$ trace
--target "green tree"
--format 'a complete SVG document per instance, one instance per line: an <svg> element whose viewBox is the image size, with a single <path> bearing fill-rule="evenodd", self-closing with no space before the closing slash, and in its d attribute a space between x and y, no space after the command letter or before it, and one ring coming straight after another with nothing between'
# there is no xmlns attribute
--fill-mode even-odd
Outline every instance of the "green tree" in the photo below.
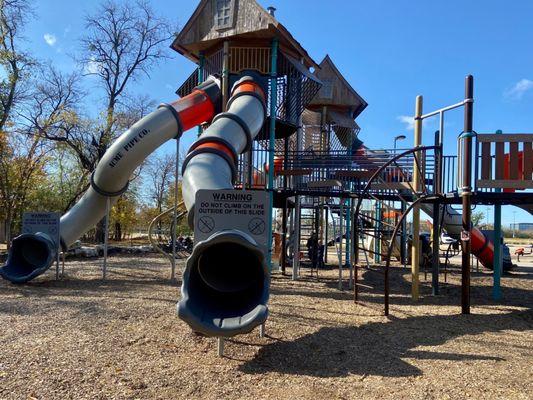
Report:
<svg viewBox="0 0 533 400"><path fill-rule="evenodd" d="M26 80L36 63L21 46L23 30L27 21L28 16L31 15L29 5L26 0L2 0L0 10L0 100L0 132L5 132L8 124L13 119L13 115L20 103L28 97L29 85L25 84Z"/></svg>
<svg viewBox="0 0 533 400"><path fill-rule="evenodd" d="M32 194L37 187L41 186L46 178L45 167L46 149L41 142L40 138L11 135L7 137L4 133L0 133L0 218L6 221L6 238L9 246L12 235L20 225L20 218L24 210L28 208Z"/></svg>
<svg viewBox="0 0 533 400"><path fill-rule="evenodd" d="M132 229L137 226L137 200L135 194L131 192L128 192L121 196L114 205L111 211L111 225L114 230L114 240L119 241L123 240L126 234L131 233Z"/></svg>
<svg viewBox="0 0 533 400"><path fill-rule="evenodd" d="M477 212L473 212L471 216L471 219L473 226L479 226L482 221L484 220L485 216L485 214L481 211L475 211Z"/></svg>

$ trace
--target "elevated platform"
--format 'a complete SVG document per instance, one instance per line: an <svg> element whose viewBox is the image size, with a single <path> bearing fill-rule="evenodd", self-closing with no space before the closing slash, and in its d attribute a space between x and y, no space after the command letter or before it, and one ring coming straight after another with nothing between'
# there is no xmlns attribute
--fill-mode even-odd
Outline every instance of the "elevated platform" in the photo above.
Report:
<svg viewBox="0 0 533 400"><path fill-rule="evenodd" d="M484 205L494 205L498 204L503 205L514 205L525 209L531 213L533 210L533 192L502 193L477 191L472 193L472 203ZM446 204L461 204L462 200L460 195L456 192L449 193L446 193L442 202Z"/></svg>

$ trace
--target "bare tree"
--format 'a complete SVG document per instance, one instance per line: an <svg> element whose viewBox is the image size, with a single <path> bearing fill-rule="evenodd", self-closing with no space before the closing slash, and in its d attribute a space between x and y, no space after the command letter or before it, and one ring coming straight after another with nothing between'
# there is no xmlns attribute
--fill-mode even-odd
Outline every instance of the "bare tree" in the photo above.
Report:
<svg viewBox="0 0 533 400"><path fill-rule="evenodd" d="M166 197L174 178L175 166L175 159L174 155L168 154L162 155L153 155L148 161L145 170L148 182L147 183L147 194L153 205L160 214L163 210L163 207Z"/></svg>
<svg viewBox="0 0 533 400"><path fill-rule="evenodd" d="M155 100L145 93L144 95L132 96L125 97L122 102L116 113L115 121L118 129L122 131L127 129L136 122L147 115L154 110L157 104Z"/></svg>
<svg viewBox="0 0 533 400"><path fill-rule="evenodd" d="M157 62L166 57L166 48L165 43L172 37L169 24L163 19L157 16L146 1L139 0L134 3L130 2L118 3L112 0L106 0L94 15L86 16L86 34L82 39L82 52L81 61L85 66L86 74L94 75L99 78L99 82L106 94L105 123L96 142L104 152L113 136L117 124L116 111L128 88L129 83L143 74L149 76L150 70Z"/></svg>
<svg viewBox="0 0 533 400"><path fill-rule="evenodd" d="M6 125L9 120L12 116L13 111L17 106L27 95L27 87L24 83L24 79L36 62L26 52L21 49L22 34L27 18L31 13L27 0L0 0L0 65L2 69L0 73L0 131L5 131Z"/></svg>
<svg viewBox="0 0 533 400"><path fill-rule="evenodd" d="M105 0L94 14L86 17L86 34L81 40L82 54L80 60L85 67L85 73L96 76L105 93L105 120L102 127L92 141L92 145L97 147L96 154L99 160L104 154L121 125L117 119L117 109L123 102L130 84L142 75L149 76L152 67L166 56L167 47L165 44L172 36L169 25L164 19L157 16L145 0L119 3L113 0ZM103 220L97 226L95 239L100 242L103 238Z"/></svg>
<svg viewBox="0 0 533 400"><path fill-rule="evenodd" d="M79 77L78 73L66 74L60 72L52 66L46 66L39 71L34 81L34 88L32 92L32 99L28 101L18 114L21 127L25 134L37 135L44 139L64 143L74 151L83 167L89 171L93 169L97 160L93 153L91 146L91 136L87 134L85 123L79 111L81 100L84 94L78 85Z"/></svg>

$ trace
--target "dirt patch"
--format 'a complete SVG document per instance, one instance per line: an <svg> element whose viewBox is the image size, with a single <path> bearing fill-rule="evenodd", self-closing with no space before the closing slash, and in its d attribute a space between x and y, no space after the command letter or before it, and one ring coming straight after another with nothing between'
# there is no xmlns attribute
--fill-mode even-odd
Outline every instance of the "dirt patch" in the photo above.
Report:
<svg viewBox="0 0 533 400"><path fill-rule="evenodd" d="M440 296L432 297L427 283L422 286L422 299L416 304L409 297L409 271L401 267L393 267L391 275L391 317L382 316L382 274L377 270L361 271L361 304L354 305L350 291L337 290L337 270L321 271L319 282L304 270L302 280L294 282L276 272L272 278L271 315L267 323L267 338L258 338L258 331L226 341L225 358L217 358L215 339L196 336L175 315L175 304L179 297L179 284L169 284L170 268L167 261L152 255L144 257L118 256L109 259L108 280L101 281L100 260L66 262L66 278L56 283L52 270L28 285L18 286L0 283L0 399L127 399L131 398L154 399L180 398L189 399L293 398L336 399L369 398L492 398L527 399L533 391L533 310L533 268L522 267L502 280L504 300L498 303L491 300L491 276L482 272L472 274L472 315L459 315L459 274L452 269Z"/></svg>

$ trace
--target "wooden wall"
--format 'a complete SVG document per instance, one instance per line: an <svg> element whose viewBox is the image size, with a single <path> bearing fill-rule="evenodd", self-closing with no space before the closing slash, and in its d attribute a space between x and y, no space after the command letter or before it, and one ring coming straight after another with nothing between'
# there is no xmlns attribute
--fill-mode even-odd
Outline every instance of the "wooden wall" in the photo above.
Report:
<svg viewBox="0 0 533 400"><path fill-rule="evenodd" d="M215 14L216 0L206 0L199 14L191 24L187 24L182 32L180 32L178 44L185 46L192 43L204 42L214 40L219 40L228 37L263 30L267 30L269 25L275 23L275 20L261 7L253 0L235 0L235 8L234 23L232 28L219 31L215 28L214 19Z"/></svg>

